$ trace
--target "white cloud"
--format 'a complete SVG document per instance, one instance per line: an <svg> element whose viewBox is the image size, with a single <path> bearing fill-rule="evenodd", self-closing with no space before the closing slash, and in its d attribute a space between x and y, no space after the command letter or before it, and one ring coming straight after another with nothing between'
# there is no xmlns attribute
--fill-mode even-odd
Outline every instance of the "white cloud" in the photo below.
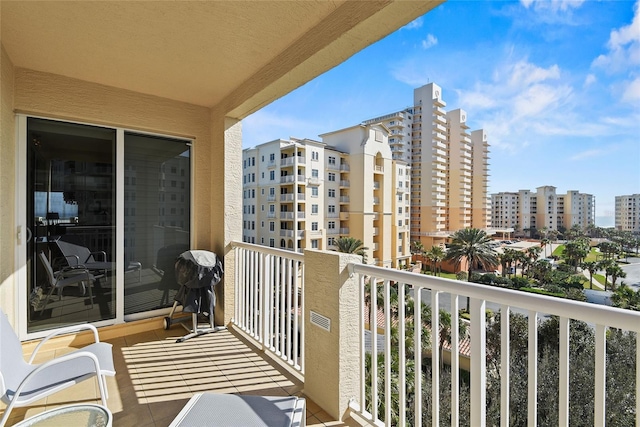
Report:
<svg viewBox="0 0 640 427"><path fill-rule="evenodd" d="M557 80L560 76L560 71L557 65L554 65L547 69L541 68L524 60L522 60L503 70L505 74L511 75L508 82L511 87L524 87L550 79Z"/></svg>
<svg viewBox="0 0 640 427"><path fill-rule="evenodd" d="M528 9L533 5L533 9L536 11L552 12L563 11L563 12L567 11L581 7L585 0L521 0L521 4Z"/></svg>
<svg viewBox="0 0 640 427"><path fill-rule="evenodd" d="M622 96L622 101L632 104L639 105L636 103L640 102L640 76L632 81L625 85L625 89Z"/></svg>
<svg viewBox="0 0 640 427"><path fill-rule="evenodd" d="M597 80L596 76L593 74L588 74L586 78L585 77L584 85L582 86L586 87L590 86L596 82Z"/></svg>
<svg viewBox="0 0 640 427"><path fill-rule="evenodd" d="M425 40L422 40L421 44L422 44L423 49L427 49L434 46L438 43L438 39L433 35L432 34L428 34Z"/></svg>
<svg viewBox="0 0 640 427"><path fill-rule="evenodd" d="M574 161L580 160L582 159L595 157L599 156L603 154L603 150L599 149L590 149L592 150L588 150L581 152L577 153L572 156L571 156L569 160Z"/></svg>
<svg viewBox="0 0 640 427"><path fill-rule="evenodd" d="M612 30L607 44L608 50L607 52L598 56L591 64L595 67L600 67L606 69L609 73L625 72L630 68L640 65L640 0L634 4L634 15L631 24Z"/></svg>
<svg viewBox="0 0 640 427"><path fill-rule="evenodd" d="M423 25L423 17L420 17L400 28L403 30L412 30L421 28Z"/></svg>
<svg viewBox="0 0 640 427"><path fill-rule="evenodd" d="M516 117L526 118L524 117L532 118L552 109L556 109L558 105L562 103L570 96L572 91L570 87L566 86L553 86L545 84L536 84L524 88L520 93L515 94L513 105Z"/></svg>

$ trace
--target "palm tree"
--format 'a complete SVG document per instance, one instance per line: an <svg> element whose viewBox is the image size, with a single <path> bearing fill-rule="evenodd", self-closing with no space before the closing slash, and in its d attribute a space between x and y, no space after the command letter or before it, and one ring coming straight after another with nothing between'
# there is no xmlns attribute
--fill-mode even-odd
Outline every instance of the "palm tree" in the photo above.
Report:
<svg viewBox="0 0 640 427"><path fill-rule="evenodd" d="M541 242L542 247L544 248L545 258L547 257L547 246L551 243L550 239L549 239L545 237L545 238L542 239Z"/></svg>
<svg viewBox="0 0 640 427"><path fill-rule="evenodd" d="M426 255L432 264L432 268L431 269L434 274L439 276L441 268L441 263L444 259L445 255L445 252L441 246L437 245L436 246L432 246L431 250L427 251Z"/></svg>
<svg viewBox="0 0 640 427"><path fill-rule="evenodd" d="M439 340L440 364L440 368L442 369L444 362L444 346L445 342L451 342L452 336L452 329L451 314L444 309L440 309L439 316ZM464 336L467 331L467 327L465 322L460 317L458 326L459 336Z"/></svg>
<svg viewBox="0 0 640 427"><path fill-rule="evenodd" d="M577 271L577 267L588 254L589 252L589 243L585 240L581 238L571 241L566 244L564 249L563 256L570 264L574 266L574 271Z"/></svg>
<svg viewBox="0 0 640 427"><path fill-rule="evenodd" d="M607 291L608 278L611 271L613 267L617 265L613 260L609 259L605 259L603 260L598 262L598 269L606 271L605 272L605 289L603 290Z"/></svg>
<svg viewBox="0 0 640 427"><path fill-rule="evenodd" d="M468 264L468 281L470 281L472 271L475 265L480 264L484 270L490 269L493 270L499 263L497 253L491 245L492 239L482 230L474 228L457 230L452 236L452 241L444 259L454 261L458 267L464 259ZM467 311L469 311L469 297L467 297Z"/></svg>
<svg viewBox="0 0 640 427"><path fill-rule="evenodd" d="M361 240L351 237L341 237L335 241L338 252L345 253L356 254L362 256L363 262L365 265L367 262L367 252L368 248L364 246L363 242Z"/></svg>
<svg viewBox="0 0 640 427"><path fill-rule="evenodd" d="M423 243L420 241L414 241L412 244L412 252L414 255L418 255L423 256L425 250L424 247Z"/></svg>
<svg viewBox="0 0 640 427"><path fill-rule="evenodd" d="M529 276L529 269L538 259L542 251L542 247L538 246L531 246L524 251L525 256L525 260L523 264L527 265L527 276ZM524 267L523 269L523 276L524 274Z"/></svg>
<svg viewBox="0 0 640 427"><path fill-rule="evenodd" d="M510 274L511 267L516 260L518 251L514 249L510 248L505 248L503 252L499 257L500 262L502 267L502 274L503 278L508 272Z"/></svg>
<svg viewBox="0 0 640 427"><path fill-rule="evenodd" d="M585 270L589 271L590 277L590 289L593 289L592 285L593 277L594 273L598 271L598 263L594 261L588 261L582 263L582 268Z"/></svg>
<svg viewBox="0 0 640 427"><path fill-rule="evenodd" d="M616 282L618 278L624 278L626 277L626 273L619 265L615 264L615 265L611 267L608 271L608 273L611 277L612 284L611 288L612 292L616 290Z"/></svg>

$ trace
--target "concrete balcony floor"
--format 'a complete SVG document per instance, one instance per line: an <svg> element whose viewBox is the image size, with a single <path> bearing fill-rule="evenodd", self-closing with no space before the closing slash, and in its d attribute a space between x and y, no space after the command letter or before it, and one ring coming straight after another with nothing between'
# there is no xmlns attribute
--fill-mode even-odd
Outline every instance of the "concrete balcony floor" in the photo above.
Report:
<svg viewBox="0 0 640 427"><path fill-rule="evenodd" d="M283 396L290 395L303 396L303 384L260 353L242 337L234 331L226 330L193 338L182 343L175 343L176 339L187 333L180 325L175 325L168 331L156 329L102 341L113 343L116 377L107 377L108 394L108 406L114 417L114 426L167 427L194 393L204 392ZM28 407L14 408L8 426L21 420L58 406L87 402L100 403L97 381L91 379L46 398ZM350 420L345 423L334 419L307 397L306 412L308 426L348 426L359 425ZM42 362L69 352L75 349L64 344L58 347L42 349L35 362ZM32 353L33 345L24 345L25 359ZM0 409L4 411L4 404L0 404Z"/></svg>

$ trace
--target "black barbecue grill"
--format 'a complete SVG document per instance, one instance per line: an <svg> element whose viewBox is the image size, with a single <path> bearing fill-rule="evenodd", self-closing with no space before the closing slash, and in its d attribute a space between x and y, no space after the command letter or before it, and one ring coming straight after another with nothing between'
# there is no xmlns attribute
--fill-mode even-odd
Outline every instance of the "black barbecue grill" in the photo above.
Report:
<svg viewBox="0 0 640 427"><path fill-rule="evenodd" d="M222 260L215 253L203 250L188 250L179 255L175 263L175 276L180 287L174 299L174 303L169 316L164 318L164 327L167 331L175 323L180 323L190 333L180 338L175 342L182 342L193 337L217 331L226 328L222 326L214 326L215 296L215 287L221 280L224 272ZM182 306L182 313L191 313L191 329L185 324L190 318L185 317L173 319L178 304ZM201 328L198 323L198 316L204 316L208 318L208 325Z"/></svg>

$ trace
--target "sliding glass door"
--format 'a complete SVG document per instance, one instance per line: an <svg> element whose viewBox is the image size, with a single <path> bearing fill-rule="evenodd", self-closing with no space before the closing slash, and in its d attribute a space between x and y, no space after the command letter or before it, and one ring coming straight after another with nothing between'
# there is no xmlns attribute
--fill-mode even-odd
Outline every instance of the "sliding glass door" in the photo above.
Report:
<svg viewBox="0 0 640 427"><path fill-rule="evenodd" d="M26 307L27 334L77 323L124 320L123 316L134 315L144 318L145 313L171 306L177 288L173 265L177 256L190 246L190 144L183 140L133 133L117 129L36 118L26 118L26 224L28 237L26 245Z"/></svg>
<svg viewBox="0 0 640 427"><path fill-rule="evenodd" d="M115 257L115 182L116 176L115 163L116 131L112 129L32 118L27 119L27 224L33 236L27 245L28 313L28 333L74 323L99 321L115 317L115 284L113 272ZM86 265L95 261L101 263L98 268L87 270Z"/></svg>
<svg viewBox="0 0 640 427"><path fill-rule="evenodd" d="M189 249L190 237L190 145L183 141L133 133L125 133L124 142L124 249L126 270L125 277L125 316L171 306L178 287L174 273L174 264L178 255ZM144 267L141 274L135 270L140 266Z"/></svg>

